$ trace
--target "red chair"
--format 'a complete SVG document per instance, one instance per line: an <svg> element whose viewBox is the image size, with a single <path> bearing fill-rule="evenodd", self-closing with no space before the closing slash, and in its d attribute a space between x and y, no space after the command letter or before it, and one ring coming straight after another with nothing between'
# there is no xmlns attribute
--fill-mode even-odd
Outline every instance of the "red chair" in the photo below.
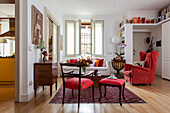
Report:
<svg viewBox="0 0 170 113"><path fill-rule="evenodd" d="M125 64L124 72L125 80L131 83L133 84L131 85L138 84L147 84L151 85L153 82L155 78L157 65L157 61L158 59L159 53L153 50L151 53L140 52L140 61L146 61L145 67L135 66L134 66L130 64Z"/></svg>
<svg viewBox="0 0 170 113"><path fill-rule="evenodd" d="M79 109L80 99L80 90L85 89L91 86L92 86L92 90L93 102L94 100L94 86L93 77L93 73L92 76L92 80L87 78L83 78L81 77L86 77L82 75L81 72L81 67L84 66L80 64L64 63L60 63L61 67L62 76L63 82L63 97L62 104L64 104L65 94L65 88L73 89L72 90L72 98L73 96L73 90L78 90L78 107ZM64 72L63 70L63 66L72 66L77 67L79 68L79 72L78 74L74 74L73 71L68 72ZM65 82L65 77L72 77L74 78L67 79Z"/></svg>

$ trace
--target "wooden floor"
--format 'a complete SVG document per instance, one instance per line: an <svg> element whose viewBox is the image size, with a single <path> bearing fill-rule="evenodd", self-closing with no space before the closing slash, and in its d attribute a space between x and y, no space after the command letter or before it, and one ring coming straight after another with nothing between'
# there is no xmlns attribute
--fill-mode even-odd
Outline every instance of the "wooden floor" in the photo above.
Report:
<svg viewBox="0 0 170 113"><path fill-rule="evenodd" d="M118 104L80 104L80 108L78 111L77 104L66 104L63 106L60 104L49 104L50 101L53 97L50 97L49 90L49 88L47 88L39 94L28 103L14 103L14 88L0 88L0 113L120 113L170 113L170 81L166 80L164 80L160 77L157 76L152 86L146 86L148 85L140 86L133 86L130 84L126 83L126 88L127 88L136 94L147 102L147 104L123 104L123 107ZM55 88L53 85L53 96L56 94ZM58 86L62 84L61 79L59 79L58 82Z"/></svg>

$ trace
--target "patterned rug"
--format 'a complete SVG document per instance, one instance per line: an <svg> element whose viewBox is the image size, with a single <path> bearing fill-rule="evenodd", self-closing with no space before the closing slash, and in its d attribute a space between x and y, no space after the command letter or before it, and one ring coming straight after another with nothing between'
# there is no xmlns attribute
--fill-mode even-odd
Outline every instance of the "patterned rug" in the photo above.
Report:
<svg viewBox="0 0 170 113"><path fill-rule="evenodd" d="M116 87L107 87L106 99L104 96L104 87L102 87L102 94L101 103L119 103L119 89ZM92 95L92 88L86 88L88 89L81 90L80 103L99 103L98 99L99 99L100 94L99 93L99 88L95 88L94 93L95 102L93 102ZM135 94L126 88L125 89L124 93L125 99L124 101L122 98L122 103L146 103L145 101ZM72 103L77 103L78 101L78 90L74 90L74 95L72 99L72 90L66 88L65 97L65 103L71 104ZM63 86L61 86L54 97L53 98L50 102L50 104L60 104L62 103L63 93Z"/></svg>

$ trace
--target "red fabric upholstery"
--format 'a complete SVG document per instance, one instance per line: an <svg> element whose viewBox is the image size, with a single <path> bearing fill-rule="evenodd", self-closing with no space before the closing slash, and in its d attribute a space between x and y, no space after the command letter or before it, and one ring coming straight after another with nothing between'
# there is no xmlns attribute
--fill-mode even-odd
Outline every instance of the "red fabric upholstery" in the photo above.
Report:
<svg viewBox="0 0 170 113"><path fill-rule="evenodd" d="M151 66L151 53L147 53L146 56L145 60L146 62L145 67L148 68Z"/></svg>
<svg viewBox="0 0 170 113"><path fill-rule="evenodd" d="M99 67L103 67L103 63L104 59L97 59L95 60L100 60L98 68Z"/></svg>
<svg viewBox="0 0 170 113"><path fill-rule="evenodd" d="M67 63L70 63L70 60L67 60Z"/></svg>
<svg viewBox="0 0 170 113"><path fill-rule="evenodd" d="M124 74L125 75L130 77L132 72L133 71L125 71Z"/></svg>
<svg viewBox="0 0 170 113"><path fill-rule="evenodd" d="M151 59L152 60L148 61L149 68L148 66L148 68L146 67L134 66L130 64L125 64L124 74L125 76L125 80L126 80L132 83L137 84L149 84L153 83L153 82L155 78L157 65L157 61L158 59L159 53L153 50L150 54L149 56L149 54L144 52L140 52L140 60L144 61L145 59L148 60L150 55ZM131 72L131 73L129 72L130 70Z"/></svg>
<svg viewBox="0 0 170 113"><path fill-rule="evenodd" d="M75 64L77 61L77 59L70 59L70 63L71 63Z"/></svg>
<svg viewBox="0 0 170 113"><path fill-rule="evenodd" d="M124 80L120 79L111 79L105 78L101 80L98 82L104 84L117 85L121 86L126 82Z"/></svg>
<svg viewBox="0 0 170 113"><path fill-rule="evenodd" d="M140 51L140 61L144 61L146 57L146 52L144 52Z"/></svg>
<svg viewBox="0 0 170 113"><path fill-rule="evenodd" d="M79 78L70 78L72 79L68 79L65 83L65 88L74 89L78 90L79 86ZM81 78L81 89L85 89L93 85L93 81L89 79L85 78Z"/></svg>

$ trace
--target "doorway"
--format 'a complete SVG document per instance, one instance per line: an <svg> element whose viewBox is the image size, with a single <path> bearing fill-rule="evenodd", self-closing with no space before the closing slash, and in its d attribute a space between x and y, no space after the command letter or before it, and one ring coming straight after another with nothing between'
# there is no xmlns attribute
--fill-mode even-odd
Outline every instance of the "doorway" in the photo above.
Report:
<svg viewBox="0 0 170 113"><path fill-rule="evenodd" d="M46 48L48 56L47 59L58 63L58 77L60 74L60 67L59 69L60 65L59 66L60 58L60 37L61 39L60 30L60 26L54 17L46 7L46 41L45 39L46 43Z"/></svg>
<svg viewBox="0 0 170 113"><path fill-rule="evenodd" d="M0 101L9 100L14 100L15 98L15 1L12 1L8 2L0 2L0 73Z"/></svg>
<svg viewBox="0 0 170 113"><path fill-rule="evenodd" d="M134 32L133 35L134 36L133 41L133 61L140 61L140 57L139 52L142 51L147 51L148 47L148 44L146 42L146 38L149 37L150 37L150 33L148 32Z"/></svg>

